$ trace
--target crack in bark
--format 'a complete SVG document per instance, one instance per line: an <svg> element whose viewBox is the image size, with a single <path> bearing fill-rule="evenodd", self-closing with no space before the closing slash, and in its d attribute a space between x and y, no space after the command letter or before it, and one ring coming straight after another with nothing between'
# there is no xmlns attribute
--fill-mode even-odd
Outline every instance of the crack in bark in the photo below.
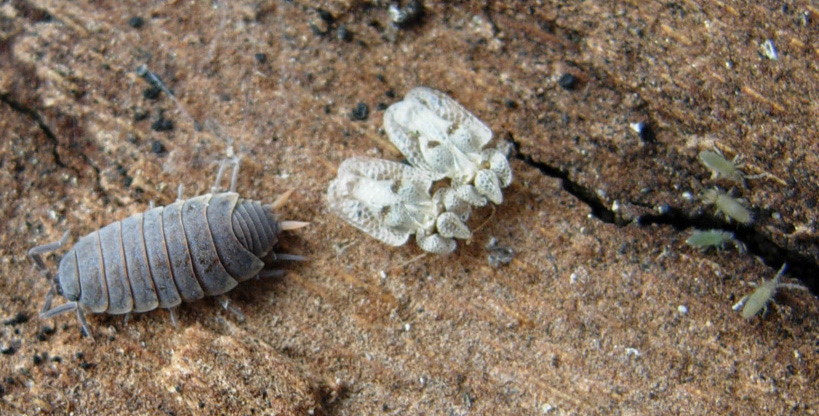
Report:
<svg viewBox="0 0 819 416"><path fill-rule="evenodd" d="M819 264L811 257L778 245L767 236L751 227L726 222L714 216L705 214L689 215L683 210L677 207L670 207L661 214L648 214L639 216L634 220L625 220L606 205L602 199L589 189L571 179L567 170L534 160L531 155L520 152L520 144L510 135L507 139L512 143L515 149L514 157L527 165L536 169L546 176L561 179L561 187L584 204L590 207L592 215L604 222L623 227L635 222L641 226L658 225L669 225L679 232L688 229L719 229L733 232L737 240L745 245L749 254L760 257L766 265L775 270L784 262L788 264L788 271L790 275L802 281L815 296L819 295Z"/></svg>
<svg viewBox="0 0 819 416"><path fill-rule="evenodd" d="M63 168L69 168L62 160L57 150L59 143L56 136L37 111L15 100L7 93L0 93L0 101L8 105L13 110L31 119L52 143L53 147L51 152L57 165Z"/></svg>

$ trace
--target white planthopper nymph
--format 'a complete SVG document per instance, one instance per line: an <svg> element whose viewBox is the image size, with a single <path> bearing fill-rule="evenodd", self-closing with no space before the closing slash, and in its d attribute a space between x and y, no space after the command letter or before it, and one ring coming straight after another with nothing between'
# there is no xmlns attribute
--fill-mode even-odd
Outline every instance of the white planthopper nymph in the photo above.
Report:
<svg viewBox="0 0 819 416"><path fill-rule="evenodd" d="M338 170L338 176L330 185L327 195L330 210L346 221L368 234L388 244L396 246L403 245L413 233L418 244L423 250L438 254L452 253L457 245L454 239L470 239L472 233L465 224L469 217L473 206L485 206L489 200L498 205L503 201L502 189L512 182L512 171L505 153L497 149L484 149L492 137L492 132L486 125L448 96L438 91L424 87L418 87L410 91L403 100L390 106L384 114L384 127L390 139L406 157L410 165L372 158L354 157L343 162ZM433 196L430 192L434 181L449 179L449 183L437 187Z"/></svg>
<svg viewBox="0 0 819 416"><path fill-rule="evenodd" d="M415 234L419 246L426 251L438 254L451 253L457 247L453 238L468 239L472 234L457 213L445 211L446 188L430 197L432 181L426 173L407 165L391 161L362 157L354 157L344 161L339 168L337 178L330 184L327 195L330 209L343 219L368 234L383 242L395 246L404 245L411 234Z"/></svg>
<svg viewBox="0 0 819 416"><path fill-rule="evenodd" d="M505 154L496 149L483 149L492 138L492 132L486 125L450 97L439 91L424 87L416 87L407 93L404 100L391 105L384 114L384 127L389 138L413 166L428 173L433 180L450 178L452 188L460 198L474 206L484 206L488 200L499 205L503 199L501 188L508 186L512 180L512 171Z"/></svg>

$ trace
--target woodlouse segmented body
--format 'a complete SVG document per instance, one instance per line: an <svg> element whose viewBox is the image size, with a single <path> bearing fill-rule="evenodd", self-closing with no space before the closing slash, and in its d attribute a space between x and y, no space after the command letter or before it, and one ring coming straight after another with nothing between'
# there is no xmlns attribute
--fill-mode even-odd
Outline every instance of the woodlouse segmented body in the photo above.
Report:
<svg viewBox="0 0 819 416"><path fill-rule="evenodd" d="M84 330L90 334L82 312L121 314L150 311L159 308L173 308L183 302L198 300L206 296L220 296L230 291L239 283L259 275L265 266L265 260L296 260L302 257L273 252L281 231L300 227L307 224L293 221L278 222L273 209L283 204L288 194L272 205L264 205L259 201L241 198L233 191L201 195L162 207L157 207L110 224L81 238L64 256L60 262L58 275L52 280L39 255L63 246L66 237L61 242L33 248L29 253L30 257L54 284L46 299L41 316L46 319L75 309ZM55 294L61 295L69 301L52 309L51 302ZM234 189L238 166L237 161L230 189Z"/></svg>

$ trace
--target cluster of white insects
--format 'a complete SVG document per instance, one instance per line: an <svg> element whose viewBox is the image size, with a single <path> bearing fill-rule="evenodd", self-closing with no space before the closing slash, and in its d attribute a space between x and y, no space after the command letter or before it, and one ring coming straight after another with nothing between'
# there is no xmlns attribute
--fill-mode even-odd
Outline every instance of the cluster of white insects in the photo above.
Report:
<svg viewBox="0 0 819 416"><path fill-rule="evenodd" d="M759 313L767 310L767 304L773 299L778 289L783 288L803 290L808 290L804 286L780 282L787 265L783 264L779 271L773 279L762 282L752 294L744 296L738 303L733 306L734 310L742 309L743 318L750 319ZM765 173L758 175L746 175L737 163L739 155L729 162L719 151L701 151L698 156L701 163L712 172L711 179L722 178L736 183L747 189L746 179L753 179L768 176L778 179L769 174ZM733 197L730 192L725 192L717 186L702 193L701 198L704 203L714 205L717 209L717 214L722 213L728 221L732 220L745 226L752 224L754 220L752 212L745 207L742 200ZM734 233L713 229L711 230L694 230L686 241L687 245L704 250L713 247L720 250L730 243L741 253L745 252L744 246L734 238Z"/></svg>
<svg viewBox="0 0 819 416"><path fill-rule="evenodd" d="M417 87L408 92L403 101L391 105L384 114L384 127L390 140L406 158L410 165L375 158L357 157L346 160L339 166L337 178L330 184L327 195L330 210L347 222L379 240L394 246L404 245L413 233L418 244L425 251L438 254L452 253L457 245L454 239L470 239L472 233L465 223L471 214L472 207L483 207L489 202L500 204L503 200L502 189L511 183L513 174L505 153L497 149L485 148L492 138L492 132L484 123L443 92L424 87ZM431 194L434 181L449 179L449 186L440 186Z"/></svg>

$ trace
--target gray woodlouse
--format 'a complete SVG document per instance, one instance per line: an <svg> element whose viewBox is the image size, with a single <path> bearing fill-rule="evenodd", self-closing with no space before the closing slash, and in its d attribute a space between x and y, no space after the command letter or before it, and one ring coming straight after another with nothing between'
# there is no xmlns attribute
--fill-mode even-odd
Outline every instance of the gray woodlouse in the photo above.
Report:
<svg viewBox="0 0 819 416"><path fill-rule="evenodd" d="M273 211L284 204L292 191L287 192L268 206L254 200L241 198L235 191L239 167L239 158L221 162L215 183L210 193L182 200L180 187L177 201L164 207L156 207L110 224L81 238L61 259L57 275L53 277L40 256L65 246L69 232L65 233L60 241L35 247L28 251L29 258L52 284L40 313L42 320L75 310L84 333L92 336L83 312L117 314L146 312L159 308L170 309L172 322L177 326L173 309L183 301L188 302L211 296L217 297L224 308L241 315L238 310L229 306L229 300L224 295L239 283L261 275L278 275L282 270L263 270L266 264L278 260L303 260L302 256L274 252L280 231L298 229L308 224L296 221L278 221ZM228 162L235 164L228 192L218 192L217 188ZM61 295L69 301L52 309L54 295Z"/></svg>

